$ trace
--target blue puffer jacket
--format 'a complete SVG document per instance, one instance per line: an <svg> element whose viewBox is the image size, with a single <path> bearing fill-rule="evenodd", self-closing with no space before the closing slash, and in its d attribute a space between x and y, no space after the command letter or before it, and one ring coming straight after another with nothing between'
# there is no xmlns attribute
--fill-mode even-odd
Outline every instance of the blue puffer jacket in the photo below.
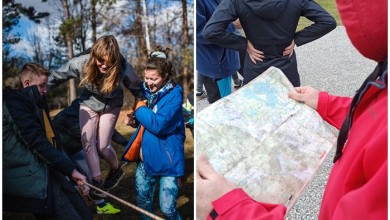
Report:
<svg viewBox="0 0 390 220"><path fill-rule="evenodd" d="M177 84L175 84L174 88L161 97L159 99L155 105L149 107L141 107L136 110L135 114L136 118L145 128L142 140L142 151L143 161L147 174L155 176L182 176L184 173L184 152L185 130L184 120L182 110L182 88ZM126 154L135 138L139 130L139 126L133 135L126 148L123 155ZM144 95L148 98L148 93ZM126 159L122 156L122 160Z"/></svg>

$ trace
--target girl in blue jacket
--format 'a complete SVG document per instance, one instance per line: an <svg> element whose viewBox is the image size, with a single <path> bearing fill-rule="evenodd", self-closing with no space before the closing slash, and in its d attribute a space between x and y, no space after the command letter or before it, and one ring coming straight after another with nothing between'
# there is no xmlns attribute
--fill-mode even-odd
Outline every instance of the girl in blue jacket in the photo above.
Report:
<svg viewBox="0 0 390 220"><path fill-rule="evenodd" d="M182 110L182 88L171 79L174 74L171 62L167 60L169 49L163 50L159 46L156 51L152 53L146 63L144 75L144 94L147 100L135 110L128 120L129 125L135 125L133 119L140 123L137 129L127 146L122 159L129 161L126 155L134 146L133 143L137 138L137 134L143 130L141 145L135 177L136 193L136 198L138 206L150 212L153 212L153 194L157 183L160 184L159 191L160 209L163 214L165 219L181 219L176 207L180 177L184 174L184 152L185 130L184 120ZM147 216L143 215L143 219L149 219ZM144 126L144 130L140 128Z"/></svg>

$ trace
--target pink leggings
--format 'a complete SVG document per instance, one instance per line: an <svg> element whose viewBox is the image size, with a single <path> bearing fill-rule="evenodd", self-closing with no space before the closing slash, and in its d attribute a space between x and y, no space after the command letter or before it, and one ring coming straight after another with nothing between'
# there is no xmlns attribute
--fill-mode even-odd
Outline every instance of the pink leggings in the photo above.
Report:
<svg viewBox="0 0 390 220"><path fill-rule="evenodd" d="M86 158L87 163L91 173L92 179L101 175L100 164L99 159L99 155L101 155L105 161L109 164L111 168L116 169L118 166L118 159L116 153L111 144L111 140L117 119L118 119L120 108L115 108L109 111L102 113L98 113L89 108L85 106L81 105L80 110L79 120L81 131L81 139L83 146Z"/></svg>

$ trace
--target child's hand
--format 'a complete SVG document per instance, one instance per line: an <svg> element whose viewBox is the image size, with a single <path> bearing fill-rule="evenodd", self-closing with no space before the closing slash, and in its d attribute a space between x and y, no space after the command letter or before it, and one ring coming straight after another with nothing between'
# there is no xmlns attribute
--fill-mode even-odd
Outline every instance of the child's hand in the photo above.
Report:
<svg viewBox="0 0 390 220"><path fill-rule="evenodd" d="M138 127L136 125L136 121L135 116L133 111L131 111L128 115L127 113L127 117L125 119L125 124L130 126L134 128Z"/></svg>

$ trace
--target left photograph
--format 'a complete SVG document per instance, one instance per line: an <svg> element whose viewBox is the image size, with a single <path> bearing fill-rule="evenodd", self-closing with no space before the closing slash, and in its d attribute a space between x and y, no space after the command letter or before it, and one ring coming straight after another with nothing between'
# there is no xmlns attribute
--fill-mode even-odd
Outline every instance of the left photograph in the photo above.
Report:
<svg viewBox="0 0 390 220"><path fill-rule="evenodd" d="M138 0L134 1L114 0L63 0L59 1L37 0L30 1L6 0L2 2L3 88L2 162L3 166L2 219L194 219L194 97L194 0L166 1Z"/></svg>

